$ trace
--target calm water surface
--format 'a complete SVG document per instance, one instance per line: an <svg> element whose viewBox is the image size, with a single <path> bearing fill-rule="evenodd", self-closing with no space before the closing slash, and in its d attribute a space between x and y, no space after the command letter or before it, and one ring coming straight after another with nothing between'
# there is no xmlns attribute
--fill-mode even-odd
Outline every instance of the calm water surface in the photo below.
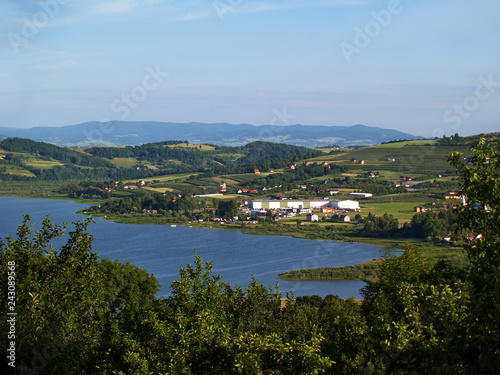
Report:
<svg viewBox="0 0 500 375"><path fill-rule="evenodd" d="M233 230L205 229L180 226L173 228L162 225L144 225L120 224L96 218L96 223L91 225L89 231L96 237L92 247L100 256L123 262L127 261L154 274L162 286L160 294L166 296L170 294L170 283L178 277L178 269L194 261L195 248L204 261L213 262L213 273L222 275L223 280L233 285L247 286L254 275L260 284L276 286L277 281L283 294L293 289L295 296L316 294L324 297L329 294L336 294L343 298L355 297L360 298L359 289L365 285L360 281L304 281L300 282L280 281L277 276L280 272L303 268L350 265L380 257L382 248L377 246L326 241L297 239L285 236L267 236L249 235ZM37 229L48 214L54 223L70 223L86 218L74 212L87 206L69 201L0 197L0 237L4 238L15 234L24 214L29 214Z"/></svg>

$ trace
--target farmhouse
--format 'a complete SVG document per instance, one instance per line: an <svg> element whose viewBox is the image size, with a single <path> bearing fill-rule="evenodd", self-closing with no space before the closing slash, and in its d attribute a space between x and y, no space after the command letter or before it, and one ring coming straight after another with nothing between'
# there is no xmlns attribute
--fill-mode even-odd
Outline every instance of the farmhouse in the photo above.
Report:
<svg viewBox="0 0 500 375"><path fill-rule="evenodd" d="M319 220L318 215L314 214L309 214L306 216L306 220L310 222L316 221L317 222Z"/></svg>
<svg viewBox="0 0 500 375"><path fill-rule="evenodd" d="M333 215L332 218L333 220L341 222L350 222L351 220L349 216L347 215L343 215L335 214L337 215Z"/></svg>

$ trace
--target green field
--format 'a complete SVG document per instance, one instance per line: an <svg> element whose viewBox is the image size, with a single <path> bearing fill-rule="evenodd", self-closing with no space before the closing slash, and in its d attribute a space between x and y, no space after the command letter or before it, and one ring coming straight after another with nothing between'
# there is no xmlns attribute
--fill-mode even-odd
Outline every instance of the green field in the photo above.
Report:
<svg viewBox="0 0 500 375"><path fill-rule="evenodd" d="M196 176L200 174L201 173L188 173L184 174L177 174L160 176L156 176L151 178L141 179L135 179L126 181L127 185L128 184L136 183L143 180L148 181L157 180L161 182L178 180L185 179L186 179L192 176Z"/></svg>
<svg viewBox="0 0 500 375"><path fill-rule="evenodd" d="M382 216L386 213L391 214L398 219L400 223L409 222L415 214L414 207L418 205L413 202L373 203L375 202L366 201L360 203L362 216L367 216L370 211L373 215Z"/></svg>
<svg viewBox="0 0 500 375"><path fill-rule="evenodd" d="M51 168L55 166L61 166L64 164L58 161L52 161L42 160L34 158L30 158L25 161L24 162L25 165L36 168L41 169L47 169Z"/></svg>
<svg viewBox="0 0 500 375"><path fill-rule="evenodd" d="M128 158L113 158L111 161L112 163L118 167L124 168L128 168L138 164L138 160L136 158L132 158L130 157Z"/></svg>
<svg viewBox="0 0 500 375"><path fill-rule="evenodd" d="M35 177L35 175L31 172L21 167L12 165L5 165L1 166L4 167L6 171L5 172L5 173L15 175L27 177Z"/></svg>
<svg viewBox="0 0 500 375"><path fill-rule="evenodd" d="M402 174L429 175L445 174L454 170L444 158L455 150L463 153L467 156L471 155L468 146L443 146L439 145L433 140L420 140L418 141L407 141L380 145L352 150L344 153L339 153L326 156L321 156L311 160L318 162L326 161L344 164L348 165L350 169L362 171L379 170L383 175L389 170L394 176ZM353 163L350 159L364 160L366 164ZM388 157L393 157L397 160L392 162L388 161Z"/></svg>
<svg viewBox="0 0 500 375"><path fill-rule="evenodd" d="M182 148L195 149L203 151L210 151L215 150L215 147L210 145L201 144L181 143L182 144L169 145L165 145L165 147L176 148Z"/></svg>

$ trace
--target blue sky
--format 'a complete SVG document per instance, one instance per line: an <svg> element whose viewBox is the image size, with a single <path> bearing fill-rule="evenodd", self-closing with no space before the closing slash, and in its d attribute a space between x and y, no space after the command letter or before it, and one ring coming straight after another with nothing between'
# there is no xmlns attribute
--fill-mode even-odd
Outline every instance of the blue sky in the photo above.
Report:
<svg viewBox="0 0 500 375"><path fill-rule="evenodd" d="M144 120L178 122L218 122L285 125L298 123L313 125L350 125L361 124L395 129L427 137L458 133L463 135L500 130L500 6L498 0L471 1L455 0L391 0L387 1L351 0L287 0L265 1L235 0L184 1L144 0L2 0L0 7L0 127L63 126L89 121L123 120L128 121Z"/></svg>

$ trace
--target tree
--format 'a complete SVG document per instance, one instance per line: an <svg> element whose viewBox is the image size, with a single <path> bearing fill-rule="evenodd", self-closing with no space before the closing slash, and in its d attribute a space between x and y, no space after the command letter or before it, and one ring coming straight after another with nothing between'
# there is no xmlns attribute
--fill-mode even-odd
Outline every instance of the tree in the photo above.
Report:
<svg viewBox="0 0 500 375"><path fill-rule="evenodd" d="M216 212L216 216L222 218L229 220L233 218L235 216L237 216L238 203L236 201L232 200L219 200L217 206Z"/></svg>
<svg viewBox="0 0 500 375"><path fill-rule="evenodd" d="M485 373L500 372L500 220L500 142L491 145L486 142L485 138L481 137L477 144L470 149L476 154L466 163L462 162L460 152L453 152L448 159L457 169L457 173L460 177L460 193L464 198L464 202L459 208L458 230L468 234L468 240L465 246L471 265L470 275L472 287L471 293L472 303L472 315L470 323L473 343L469 352L471 360L471 366Z"/></svg>
<svg viewBox="0 0 500 375"><path fill-rule="evenodd" d="M15 276L15 305L11 305L16 313L15 319L17 354L16 362L18 370L22 373L29 373L33 369L43 374L54 373L58 368L67 373L78 373L86 370L95 354L93 352L98 344L102 320L107 310L104 297L104 285L96 254L91 252L92 236L85 231L92 219L75 224L75 230L70 233L67 243L56 252L50 242L58 239L64 234L64 228L51 222L48 217L43 223L43 227L31 238L32 226L29 216L25 216L24 221L19 227L17 238L9 237L6 244L0 245L0 279L3 285L7 284L9 266L13 265ZM7 305L6 296L2 293L0 300L0 307L3 317L7 314ZM0 338L2 347L6 347L6 334ZM6 323L3 318L1 324L2 332L6 332Z"/></svg>
<svg viewBox="0 0 500 375"><path fill-rule="evenodd" d="M464 343L469 337L467 333L470 299L462 272L442 262L432 266L425 262L416 247L406 247L403 255L386 259L382 266L379 281L367 285L363 292L366 302L363 306L368 325L371 329L370 335L373 353L367 361L366 370L370 373L395 373L399 374L418 373L449 374L462 373L467 361L463 351Z"/></svg>

